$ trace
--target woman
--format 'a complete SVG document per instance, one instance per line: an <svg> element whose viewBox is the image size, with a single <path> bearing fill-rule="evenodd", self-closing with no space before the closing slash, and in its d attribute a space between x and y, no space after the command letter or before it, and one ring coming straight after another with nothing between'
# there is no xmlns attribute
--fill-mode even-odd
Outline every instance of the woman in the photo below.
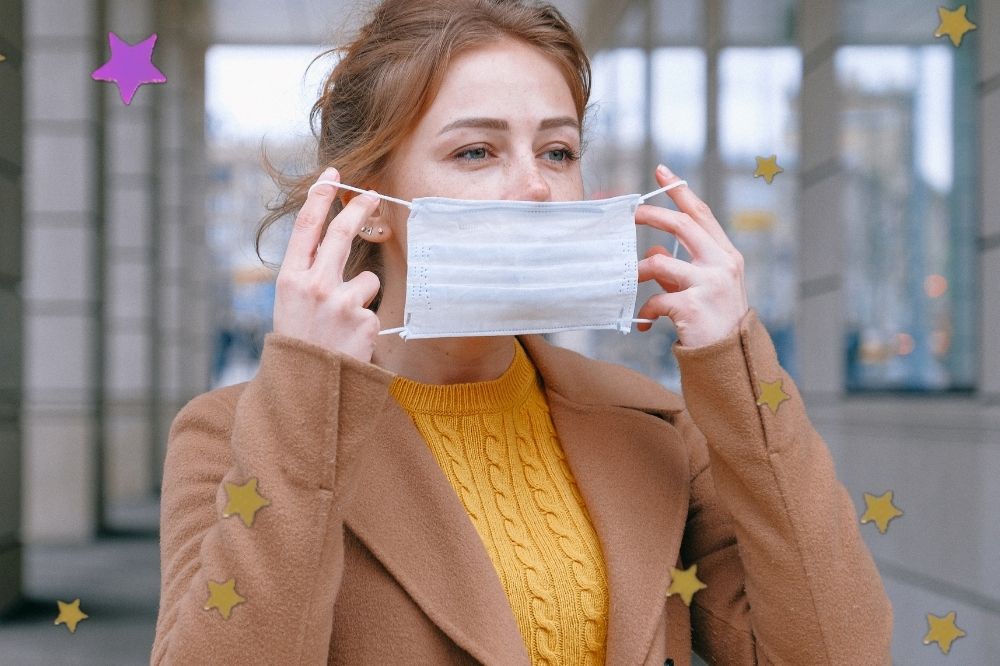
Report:
<svg viewBox="0 0 1000 666"><path fill-rule="evenodd" d="M693 256L688 264L656 246L639 265L639 280L655 280L664 290L641 306L639 318L669 317L676 323L684 400L636 372L552 346L538 335L402 339L377 334L402 322L407 276L406 209L317 181L354 183L407 200L430 195L469 199L565 201L582 199L581 130L589 92L589 65L577 38L555 9L518 0L384 0L333 71L314 110L320 120L318 171L290 185L286 200L260 229L289 212L298 215L277 279L274 321L254 380L197 396L180 411L171 428L162 491L162 591L152 663L289 663L688 664L693 650L712 663L888 664L892 616L875 567L859 536L854 509L788 375L779 367L770 339L746 301L741 258L708 208L684 185L669 191L680 212L642 205L634 221L675 234ZM655 175L663 187L678 179L662 166Z"/></svg>

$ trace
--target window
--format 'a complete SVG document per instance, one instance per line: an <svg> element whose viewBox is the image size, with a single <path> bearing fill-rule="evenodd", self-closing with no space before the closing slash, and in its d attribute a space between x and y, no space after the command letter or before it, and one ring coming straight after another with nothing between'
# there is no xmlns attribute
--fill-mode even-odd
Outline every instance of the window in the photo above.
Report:
<svg viewBox="0 0 1000 666"><path fill-rule="evenodd" d="M855 46L841 48L835 58L842 99L841 157L847 184L843 194L847 255L847 389L939 390L972 388L975 382L974 305L975 293L973 151L959 149L970 144L973 129L972 104L962 102L962 87L956 80L964 66L961 53L949 44Z"/></svg>

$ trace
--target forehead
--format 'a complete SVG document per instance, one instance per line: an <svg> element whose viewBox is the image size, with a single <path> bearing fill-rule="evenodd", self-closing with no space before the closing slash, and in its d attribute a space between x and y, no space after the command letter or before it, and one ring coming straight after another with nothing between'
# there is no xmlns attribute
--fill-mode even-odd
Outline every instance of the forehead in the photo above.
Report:
<svg viewBox="0 0 1000 666"><path fill-rule="evenodd" d="M451 61L436 96L421 122L443 124L465 115L504 117L513 122L520 117L530 120L557 115L576 117L577 113L572 93L563 71L550 57L531 45L519 41L506 39L461 53Z"/></svg>

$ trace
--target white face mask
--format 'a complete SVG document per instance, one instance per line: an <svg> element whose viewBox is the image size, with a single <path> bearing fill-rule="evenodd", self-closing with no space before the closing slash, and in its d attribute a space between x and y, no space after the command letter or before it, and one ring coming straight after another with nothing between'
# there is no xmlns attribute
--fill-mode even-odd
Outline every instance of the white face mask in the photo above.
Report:
<svg viewBox="0 0 1000 666"><path fill-rule="evenodd" d="M407 224L407 288L402 327L380 331L379 335L398 333L405 339L478 336L499 336L587 329L613 329L627 335L633 322L653 323L649 320L633 318L638 282L635 212L646 199L685 183L680 181L645 195L633 194L595 201L548 202L468 200L434 197L416 198L412 203L379 194L384 199L411 208ZM365 190L326 181L335 186L360 192Z"/></svg>

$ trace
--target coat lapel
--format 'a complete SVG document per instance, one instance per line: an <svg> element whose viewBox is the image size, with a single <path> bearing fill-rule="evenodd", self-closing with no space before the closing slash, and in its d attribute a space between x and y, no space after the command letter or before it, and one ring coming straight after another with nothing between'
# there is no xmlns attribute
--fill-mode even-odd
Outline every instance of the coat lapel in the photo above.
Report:
<svg viewBox="0 0 1000 666"><path fill-rule="evenodd" d="M360 484L345 517L345 523L366 545L434 623L458 645L484 664L528 664L528 654L505 592L489 556L463 506L410 417L395 400L389 399L371 443L377 449L372 459L380 462L368 471L365 483Z"/></svg>
<svg viewBox="0 0 1000 666"><path fill-rule="evenodd" d="M555 429L603 548L610 594L606 663L643 663L665 603L670 567L677 561L688 505L689 462L678 433L662 420L683 407L681 399L640 374L551 345L540 335L518 336L542 377ZM379 463L358 490L344 520L431 619L461 647L483 663L528 663L528 655L501 582L473 524L407 413L391 399L372 440Z"/></svg>

